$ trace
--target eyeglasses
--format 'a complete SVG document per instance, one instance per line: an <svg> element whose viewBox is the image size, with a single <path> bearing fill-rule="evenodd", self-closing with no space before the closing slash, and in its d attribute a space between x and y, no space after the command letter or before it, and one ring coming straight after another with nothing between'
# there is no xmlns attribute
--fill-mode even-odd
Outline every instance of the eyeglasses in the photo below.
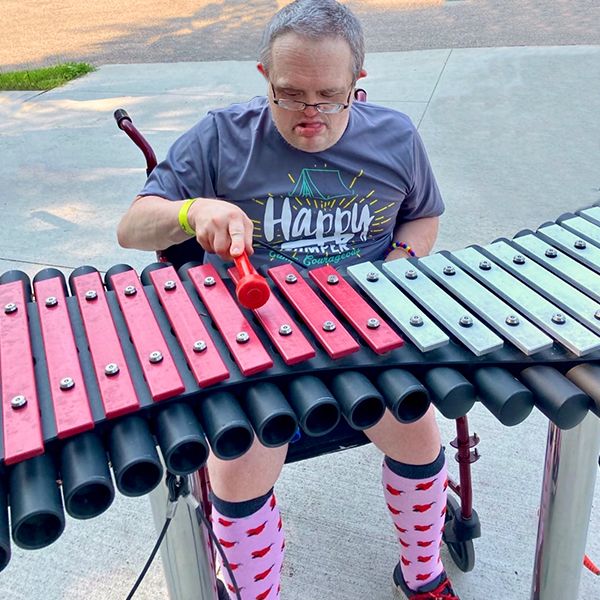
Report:
<svg viewBox="0 0 600 600"><path fill-rule="evenodd" d="M339 113L346 109L351 105L349 103L352 92L352 88L350 91L346 103L323 102L312 104L290 99L277 99L273 84L271 82L271 86L273 94L273 101L276 105L285 110L297 112L303 111L310 107L315 108L319 113L330 114L334 114Z"/></svg>

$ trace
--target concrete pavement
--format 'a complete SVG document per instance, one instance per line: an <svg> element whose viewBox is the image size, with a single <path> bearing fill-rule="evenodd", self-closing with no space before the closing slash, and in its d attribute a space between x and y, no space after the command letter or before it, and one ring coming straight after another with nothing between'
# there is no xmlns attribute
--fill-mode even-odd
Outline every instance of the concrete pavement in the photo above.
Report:
<svg viewBox="0 0 600 600"><path fill-rule="evenodd" d="M0 47L0 67L11 69L32 68L67 61L85 61L97 65L113 64L255 59L263 30L270 17L290 0L133 0L128 1L126 11L117 0L97 0L90 2L75 0L38 0L34 2L2 0L3 43ZM450 48L600 44L600 4L595 0L501 0L342 0L351 7L363 24L368 52L381 52Z"/></svg>
<svg viewBox="0 0 600 600"><path fill-rule="evenodd" d="M367 55L369 100L406 111L419 126L447 204L437 249L454 249L513 234L600 199L600 94L600 46L439 50ZM142 155L114 125L111 112L120 106L127 109L161 157L177 134L194 123L207 109L264 93L264 84L250 61L107 66L60 89L42 94L0 94L0 206L3 218L0 241L0 273L16 267L32 275L43 266L58 265L65 273L82 264L92 264L103 270L122 261L140 269L153 260L152 254L118 249L114 232L121 214L145 180ZM288 533L288 555L284 576L283 600L391 600L390 575L398 553L379 485L380 456L370 446L285 467L278 491ZM482 521L482 539L475 541L477 565L472 573L460 574L447 558L447 564L463 600L526 600L529 596L547 421L537 412L516 429L505 429L479 405L470 413L472 426L482 438L482 458L474 467L475 506ZM69 520L64 534L53 546L36 552L13 549L12 562L0 576L0 597L9 600L120 600L126 596L156 538L147 500L119 497L105 515L86 523ZM159 563L151 571L136 597L145 600L167 598ZM600 561L600 490L597 485L588 546L590 557ZM577 600L600 597L600 581L585 570ZM441 421L445 442L453 437L453 422Z"/></svg>

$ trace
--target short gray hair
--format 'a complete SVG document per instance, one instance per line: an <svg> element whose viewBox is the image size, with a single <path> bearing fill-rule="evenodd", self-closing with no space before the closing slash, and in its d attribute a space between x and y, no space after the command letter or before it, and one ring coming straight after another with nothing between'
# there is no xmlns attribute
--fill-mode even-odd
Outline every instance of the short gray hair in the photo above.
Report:
<svg viewBox="0 0 600 600"><path fill-rule="evenodd" d="M259 52L259 61L264 64L267 72L271 64L271 52L274 41L279 37L287 33L293 33L315 40L331 37L341 37L349 44L353 57L353 76L356 81L364 64L365 50L364 36L361 24L351 10L335 0L296 0L277 12L268 24L264 32Z"/></svg>

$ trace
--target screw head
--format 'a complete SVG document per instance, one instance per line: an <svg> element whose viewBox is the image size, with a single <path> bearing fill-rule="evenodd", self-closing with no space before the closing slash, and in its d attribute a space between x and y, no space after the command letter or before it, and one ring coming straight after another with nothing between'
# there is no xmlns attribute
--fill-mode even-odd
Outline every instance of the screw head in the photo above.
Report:
<svg viewBox="0 0 600 600"><path fill-rule="evenodd" d="M417 271L413 269L410 269L405 272L405 278L410 280L414 280L417 279L418 275Z"/></svg>
<svg viewBox="0 0 600 600"><path fill-rule="evenodd" d="M380 321L376 318L369 318L367 322L367 327L370 329L376 329L380 327Z"/></svg>
<svg viewBox="0 0 600 600"><path fill-rule="evenodd" d="M22 408L27 405L27 400L25 396L23 395L17 395L11 399L11 407L14 409L18 409Z"/></svg>
<svg viewBox="0 0 600 600"><path fill-rule="evenodd" d="M75 384L73 378L69 377L64 377L66 378L61 379L59 385L59 386L61 390L68 390L73 388Z"/></svg>
<svg viewBox="0 0 600 600"><path fill-rule="evenodd" d="M520 322L518 316L514 315L509 315L508 317L507 315L505 322L510 326L515 326L519 325Z"/></svg>
<svg viewBox="0 0 600 600"><path fill-rule="evenodd" d="M452 276L456 274L456 271L454 267L450 265L448 265L443 268L443 274L447 276Z"/></svg>
<svg viewBox="0 0 600 600"><path fill-rule="evenodd" d="M585 241L581 240L576 240L574 243L574 247L579 250L587 249L586 248L587 246Z"/></svg>
<svg viewBox="0 0 600 600"><path fill-rule="evenodd" d="M124 288L124 292L125 296L133 296L137 293L137 289L133 285L129 285Z"/></svg>
<svg viewBox="0 0 600 600"><path fill-rule="evenodd" d="M211 287L215 285L216 285L216 281L214 277L210 276L207 277L206 276L203 283L205 287Z"/></svg>
<svg viewBox="0 0 600 600"><path fill-rule="evenodd" d="M16 303L9 303L5 305L4 310L4 311L6 314L10 314L16 312L18 308Z"/></svg>
<svg viewBox="0 0 600 600"><path fill-rule="evenodd" d="M468 315L463 315L459 320L459 325L466 328L467 327L471 327L473 324L473 319Z"/></svg>
<svg viewBox="0 0 600 600"><path fill-rule="evenodd" d="M374 272L369 272L368 274L367 272L366 278L368 282L376 282L379 280L379 276L378 273Z"/></svg>
<svg viewBox="0 0 600 600"><path fill-rule="evenodd" d="M324 322L322 327L324 331L330 332L335 330L336 326L334 322L329 320L328 320Z"/></svg>
<svg viewBox="0 0 600 600"><path fill-rule="evenodd" d="M524 256L523 256L519 254L513 257L513 263L518 265L522 265L526 263Z"/></svg>
<svg viewBox="0 0 600 600"><path fill-rule="evenodd" d="M283 336L286 336L291 334L292 333L292 329L290 325L288 324L282 324L279 329L279 334Z"/></svg>
<svg viewBox="0 0 600 600"><path fill-rule="evenodd" d="M545 256L548 258L556 258L558 255L557 251L553 248L547 248L545 252Z"/></svg>
<svg viewBox="0 0 600 600"><path fill-rule="evenodd" d="M202 340L198 340L194 342L193 347L193 351L197 353L204 352L207 348L207 344Z"/></svg>
<svg viewBox="0 0 600 600"><path fill-rule="evenodd" d="M119 371L119 366L115 363L110 363L105 366L105 374L108 376L112 376L116 375Z"/></svg>
<svg viewBox="0 0 600 600"><path fill-rule="evenodd" d="M236 336L236 342L240 344L243 344L248 342L250 338L249 334L244 331L240 331Z"/></svg>
<svg viewBox="0 0 600 600"><path fill-rule="evenodd" d="M482 260L479 264L479 268L482 270L486 271L491 270L491 263L487 260Z"/></svg>
<svg viewBox="0 0 600 600"><path fill-rule="evenodd" d="M327 277L327 283L330 285L335 285L339 283L339 277L336 275L332 274Z"/></svg>
<svg viewBox="0 0 600 600"><path fill-rule="evenodd" d="M58 302L58 300L56 297L52 296L45 298L45 306L48 307L52 307L57 306Z"/></svg>
<svg viewBox="0 0 600 600"><path fill-rule="evenodd" d="M295 274L291 273L290 273L285 276L285 282L289 284L293 284L297 282L297 277Z"/></svg>
<svg viewBox="0 0 600 600"><path fill-rule="evenodd" d="M556 313L552 316L551 320L556 324L563 325L566 321L565 316L561 313Z"/></svg>
<svg viewBox="0 0 600 600"><path fill-rule="evenodd" d="M425 323L420 315L413 315L412 317L411 315L409 322L411 326L418 327L420 327Z"/></svg>
<svg viewBox="0 0 600 600"><path fill-rule="evenodd" d="M149 362L153 364L155 364L159 363L163 360L163 356L161 352L159 351L154 351L149 354Z"/></svg>
<svg viewBox="0 0 600 600"><path fill-rule="evenodd" d="M173 280L166 280L164 284L164 289L167 291L171 291L175 289L176 289L176 282Z"/></svg>
<svg viewBox="0 0 600 600"><path fill-rule="evenodd" d="M97 299L98 297L98 295L96 291L94 290L89 290L85 292L85 299L88 301L92 301Z"/></svg>

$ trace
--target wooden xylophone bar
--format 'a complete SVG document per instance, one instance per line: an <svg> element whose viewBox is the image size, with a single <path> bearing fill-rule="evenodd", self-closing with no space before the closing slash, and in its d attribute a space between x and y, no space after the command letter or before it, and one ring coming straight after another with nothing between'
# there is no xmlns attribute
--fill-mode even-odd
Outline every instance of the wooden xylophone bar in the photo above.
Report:
<svg viewBox="0 0 600 600"><path fill-rule="evenodd" d="M298 426L306 436L290 446L289 460L336 449L364 442L362 431L379 421L386 406L400 421L415 421L428 409L430 398L448 419L466 415L478 397L505 426L521 423L536 406L562 429L578 426L590 410L600 415L600 399L591 391L598 382L600 335L598 213L596 206L564 220L570 229L552 223L508 241L380 265L364 263L347 268L348 277L330 267L315 268L306 276L287 264L268 271L275 286L267 305L253 311L241 311L230 293L238 277L234 270L226 280L210 265L188 265L178 273L164 264L151 266L139 277L129 266L111 268L103 282L92 267L78 268L69 279L70 296L63 276L53 269L40 272L34 280L35 302L27 276L12 271L0 277L0 376L2 387L2 456L10 502L12 537L18 545L32 549L52 543L65 527L59 479L67 511L76 518L91 518L109 507L115 492L106 458L107 451L118 490L127 495L147 494L162 478L162 464L155 447L157 442L169 470L188 475L204 464L210 447L219 457L231 459L244 454L256 434L264 445L279 446L291 440ZM0 519L0 565L11 558L6 509ZM587 367L586 390L572 380ZM381 312L405 334L405 344Z"/></svg>

